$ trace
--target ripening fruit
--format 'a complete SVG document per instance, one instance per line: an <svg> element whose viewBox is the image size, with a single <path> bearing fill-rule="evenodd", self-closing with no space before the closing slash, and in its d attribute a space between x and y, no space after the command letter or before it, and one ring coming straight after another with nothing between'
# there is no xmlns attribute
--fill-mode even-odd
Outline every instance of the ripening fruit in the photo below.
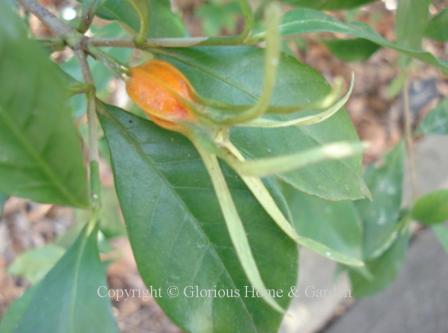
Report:
<svg viewBox="0 0 448 333"><path fill-rule="evenodd" d="M193 114L182 99L193 102L195 94L194 90L188 80L182 73L169 63L158 60L150 60L144 64L130 69L130 77L126 83L127 92L131 99L157 124L162 127L172 130L183 132L184 128L179 123L193 119Z"/></svg>

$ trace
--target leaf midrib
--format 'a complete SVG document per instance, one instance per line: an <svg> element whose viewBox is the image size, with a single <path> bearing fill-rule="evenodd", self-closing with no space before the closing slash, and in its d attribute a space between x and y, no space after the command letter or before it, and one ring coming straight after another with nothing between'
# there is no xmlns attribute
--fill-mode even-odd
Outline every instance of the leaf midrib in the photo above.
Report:
<svg viewBox="0 0 448 333"><path fill-rule="evenodd" d="M79 246L79 250L76 259L75 264L74 277L73 286L71 290L71 294L74 301L70 303L71 305L69 311L69 321L70 319L69 328L69 332L76 333L75 329L75 314L77 307L78 309L77 303L77 299L76 295L78 294L77 289L78 291L79 274L81 265L81 261L86 248L86 244L90 236L87 232L86 232Z"/></svg>
<svg viewBox="0 0 448 333"><path fill-rule="evenodd" d="M34 149L29 143L25 136L21 134L20 129L16 126L14 122L4 110L0 106L0 116L4 121L7 127L28 155L40 166L43 173L47 176L49 181L68 201L76 206L83 207L81 206L85 206L65 188L56 174L54 174L49 166L45 160L40 156L39 152Z"/></svg>
<svg viewBox="0 0 448 333"><path fill-rule="evenodd" d="M190 217L188 220L193 224L194 228L208 240L208 244L214 244L205 232L201 229L196 217L188 208L188 207L184 201L174 189L170 183L166 178L162 172L157 168L157 164L142 150L138 142L122 124L113 116L107 113L107 117L116 123L116 124L121 130L124 135L134 147L139 154L139 155L143 156L144 160L151 164L152 168L159 176L159 177L172 194L177 198L179 202ZM224 269L234 287L237 287L233 279L233 278L221 257L214 247L210 247ZM252 320L251 322L254 328L254 332L258 333L259 332L251 313L247 307L246 303L240 298L237 298L243 306L248 315Z"/></svg>

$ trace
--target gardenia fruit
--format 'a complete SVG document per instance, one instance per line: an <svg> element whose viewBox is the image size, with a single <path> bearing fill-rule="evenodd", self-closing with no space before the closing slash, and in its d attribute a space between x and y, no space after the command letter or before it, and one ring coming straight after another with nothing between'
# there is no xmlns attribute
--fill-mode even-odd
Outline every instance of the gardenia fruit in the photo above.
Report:
<svg viewBox="0 0 448 333"><path fill-rule="evenodd" d="M126 83L127 92L130 97L146 114L152 120L161 127L180 132L185 132L181 122L187 122L193 118L193 115L186 104L187 100L193 102L195 98L195 92L188 80L182 73L169 63L159 60L151 60L141 65L130 69L130 77Z"/></svg>

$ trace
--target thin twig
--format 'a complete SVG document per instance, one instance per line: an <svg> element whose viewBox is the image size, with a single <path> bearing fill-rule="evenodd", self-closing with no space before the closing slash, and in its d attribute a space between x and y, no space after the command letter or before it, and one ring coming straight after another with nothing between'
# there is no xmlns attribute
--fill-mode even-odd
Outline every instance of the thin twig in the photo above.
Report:
<svg viewBox="0 0 448 333"><path fill-rule="evenodd" d="M100 47L138 48L156 48L160 47L169 48L176 48L198 46L239 45L243 44L247 45L255 44L257 41L250 39L246 39L242 44L240 36L226 36L224 37L202 37L180 38L151 38L138 45L131 38L117 39L89 38L89 44Z"/></svg>
<svg viewBox="0 0 448 333"><path fill-rule="evenodd" d="M90 175L91 204L94 210L100 206L100 187L99 164L98 133L98 127L96 113L96 101L94 81L88 64L85 52L81 50L77 50L75 53L81 66L82 73L85 83L91 87L86 93L87 101L88 138L89 155Z"/></svg>
<svg viewBox="0 0 448 333"><path fill-rule="evenodd" d="M89 28L95 16L95 12L101 1L97 0L92 0L94 1L91 1L87 4L83 3L82 8L82 14L78 29L79 33L85 33Z"/></svg>
<svg viewBox="0 0 448 333"><path fill-rule="evenodd" d="M409 164L409 169L411 180L411 196L414 202L418 195L417 182L416 167L414 150L414 146L412 124L412 115L410 107L409 96L409 80L406 73L406 77L402 91L403 99L404 121L404 133L407 152Z"/></svg>
<svg viewBox="0 0 448 333"><path fill-rule="evenodd" d="M104 63L110 69L116 74L121 77L125 75L129 74L129 68L108 54L96 47L91 45L87 45L86 48L86 52L93 57L98 60ZM86 40L88 44L88 39L86 39Z"/></svg>
<svg viewBox="0 0 448 333"><path fill-rule="evenodd" d="M94 46L88 45L89 38L81 34L61 21L44 7L39 4L34 0L18 0L25 9L36 16L45 24L49 27L54 34L62 38L63 42L75 51L80 50L84 50L97 59L104 62L111 70L120 75L127 72L127 68L116 60Z"/></svg>
<svg viewBox="0 0 448 333"><path fill-rule="evenodd" d="M25 8L25 10L33 14L37 17L55 34L60 36L67 37L72 33L72 29L67 25L65 24L53 14L44 7L39 4L33 0L18 0L21 5Z"/></svg>

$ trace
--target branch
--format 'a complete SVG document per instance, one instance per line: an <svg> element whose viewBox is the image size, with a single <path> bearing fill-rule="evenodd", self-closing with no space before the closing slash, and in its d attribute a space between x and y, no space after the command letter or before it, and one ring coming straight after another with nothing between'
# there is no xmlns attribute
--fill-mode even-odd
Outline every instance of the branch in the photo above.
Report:
<svg viewBox="0 0 448 333"><path fill-rule="evenodd" d="M89 38L89 44L100 47L110 47L133 48L157 48L161 47L166 48L175 48L182 47L203 46L234 45L240 45L242 44L240 36L228 36L224 37L203 37L181 38L150 38L137 45L134 40L130 38L118 39L111 39ZM256 44L257 41L250 39L246 39L244 43L245 45Z"/></svg>
<svg viewBox="0 0 448 333"><path fill-rule="evenodd" d="M404 134L409 163L408 169L410 173L411 181L411 197L414 202L418 195L418 190L416 168L415 153L415 149L413 140L412 117L412 113L410 108L409 95L409 77L407 72L405 73L406 77L405 82L402 92L403 98L404 124Z"/></svg>
<svg viewBox="0 0 448 333"><path fill-rule="evenodd" d="M39 4L33 0L18 0L21 5L25 8L25 10L33 14L37 17L55 34L66 38L73 33L73 29L72 29L44 7Z"/></svg>
<svg viewBox="0 0 448 333"><path fill-rule="evenodd" d="M58 18L44 7L39 4L34 0L18 0L25 10L33 14L40 19L43 23L47 25L54 34L61 37L64 43L70 47L75 51L81 50L91 55L95 58L105 63L109 68L120 76L128 72L127 68L116 60L94 46L89 46L89 38L83 35L64 23Z"/></svg>
<svg viewBox="0 0 448 333"><path fill-rule="evenodd" d="M95 12L97 8L100 4L100 0L93 0L89 2L83 2L82 7L82 14L80 22L78 27L78 31L81 33L85 33L89 28L95 16Z"/></svg>
<svg viewBox="0 0 448 333"><path fill-rule="evenodd" d="M94 81L88 64L85 52L81 50L77 50L75 53L81 66L82 73L85 83L91 88L86 92L87 102L88 137L89 156L91 203L94 211L98 209L100 205L100 196L101 190L99 170L99 160L98 137L96 110L96 101Z"/></svg>

